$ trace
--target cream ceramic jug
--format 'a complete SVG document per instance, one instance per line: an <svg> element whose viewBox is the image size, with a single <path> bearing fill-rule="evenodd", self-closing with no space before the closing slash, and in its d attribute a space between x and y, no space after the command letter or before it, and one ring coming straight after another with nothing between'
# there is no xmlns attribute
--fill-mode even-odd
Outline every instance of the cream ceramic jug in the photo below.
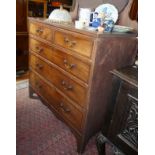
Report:
<svg viewBox="0 0 155 155"><path fill-rule="evenodd" d="M89 8L80 8L79 11L79 20L85 22L89 25L91 13L91 9Z"/></svg>

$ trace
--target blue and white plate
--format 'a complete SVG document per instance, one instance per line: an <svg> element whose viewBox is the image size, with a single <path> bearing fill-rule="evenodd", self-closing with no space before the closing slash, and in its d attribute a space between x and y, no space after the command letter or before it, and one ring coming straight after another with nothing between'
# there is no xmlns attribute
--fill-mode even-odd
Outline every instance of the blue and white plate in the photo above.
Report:
<svg viewBox="0 0 155 155"><path fill-rule="evenodd" d="M104 13L107 19L110 19L114 21L115 24L118 18L118 11L116 7L114 5L110 4L101 4L103 5L99 5L95 10L95 12L102 13Z"/></svg>

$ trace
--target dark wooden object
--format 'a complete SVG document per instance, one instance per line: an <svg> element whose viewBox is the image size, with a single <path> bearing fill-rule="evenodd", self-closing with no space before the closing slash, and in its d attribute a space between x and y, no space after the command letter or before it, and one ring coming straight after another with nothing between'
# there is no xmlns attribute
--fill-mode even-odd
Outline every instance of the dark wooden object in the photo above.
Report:
<svg viewBox="0 0 155 155"><path fill-rule="evenodd" d="M133 155L137 155L138 153L138 80L137 82L138 74L137 67L133 66L135 67L130 67L119 70L116 70L112 71L113 77L113 96L111 104L111 108L112 110L115 106L114 110L109 128L108 133L105 137L104 130L97 138L97 144L98 150L100 155L104 155L105 153L105 143L108 143L113 146L115 154L119 152L119 154Z"/></svg>
<svg viewBox="0 0 155 155"><path fill-rule="evenodd" d="M44 102L49 105L50 109L71 128L77 139L77 148L78 152L83 152L84 148L90 137L100 130L105 121L105 116L108 111L108 99L111 95L112 89L112 79L109 71L115 68L120 68L134 63L137 50L137 41L136 34L114 33L108 33L100 34L96 32L90 32L88 31L75 29L73 25L49 24L43 19L39 19L29 18L29 34L30 38L29 40L30 62L30 97L35 91L39 95Z"/></svg>
<svg viewBox="0 0 155 155"><path fill-rule="evenodd" d="M122 11L119 16L119 18L117 22L117 24L125 26L131 27L138 31L138 23L136 19L138 18L138 5L136 1L138 0L129 0L128 4L127 5Z"/></svg>
<svg viewBox="0 0 155 155"><path fill-rule="evenodd" d="M138 22L138 0L134 0L131 7L130 12L129 14L131 19L133 20L137 20Z"/></svg>
<svg viewBox="0 0 155 155"><path fill-rule="evenodd" d="M24 70L23 71L29 70L28 69L28 40L27 23L27 0L16 0L16 71Z"/></svg>
<svg viewBox="0 0 155 155"><path fill-rule="evenodd" d="M28 0L30 4L32 2L38 4L38 3L43 5L43 17L46 18L47 16L47 2L49 1L45 0Z"/></svg>

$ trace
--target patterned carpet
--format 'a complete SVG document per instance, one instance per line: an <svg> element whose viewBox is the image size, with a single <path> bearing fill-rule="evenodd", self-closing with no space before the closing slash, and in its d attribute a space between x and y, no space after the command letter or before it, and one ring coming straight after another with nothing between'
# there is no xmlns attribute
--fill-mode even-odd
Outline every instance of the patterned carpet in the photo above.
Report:
<svg viewBox="0 0 155 155"><path fill-rule="evenodd" d="M76 151L76 140L74 136L66 125L56 118L48 108L42 104L40 100L36 99L30 99L28 96L28 88L24 85L21 89L17 89L16 94L17 94L16 99L17 97L16 124L16 149L17 155L79 155ZM83 155L97 155L97 149L95 143L95 137L93 137L89 142L86 147L84 152Z"/></svg>

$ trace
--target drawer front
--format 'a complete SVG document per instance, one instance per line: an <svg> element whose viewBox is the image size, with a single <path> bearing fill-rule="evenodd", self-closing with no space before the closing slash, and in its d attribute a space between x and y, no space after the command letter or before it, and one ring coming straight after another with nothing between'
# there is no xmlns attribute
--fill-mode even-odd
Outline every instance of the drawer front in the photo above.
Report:
<svg viewBox="0 0 155 155"><path fill-rule="evenodd" d="M55 49L53 55L53 62L66 71L74 75L83 81L87 83L88 83L90 71L90 67L89 65L84 63L78 59L77 59L74 57L60 51Z"/></svg>
<svg viewBox="0 0 155 155"><path fill-rule="evenodd" d="M32 51L38 54L47 59L52 61L53 59L53 55L54 49L51 47L41 42L31 38L29 40L29 47L30 51Z"/></svg>
<svg viewBox="0 0 155 155"><path fill-rule="evenodd" d="M42 43L34 39L30 38L30 49L35 52L47 59L54 63L65 70L66 71L74 75L84 81L88 83L89 76L90 70L90 66L84 63L78 59L77 59L72 56L60 51Z"/></svg>
<svg viewBox="0 0 155 155"><path fill-rule="evenodd" d="M65 94L80 105L84 107L85 102L86 98L86 88L83 87L63 74L59 71L53 67L49 65L45 62L38 58L33 55L31 55L30 58L30 66L37 72L44 77L54 85Z"/></svg>
<svg viewBox="0 0 155 155"><path fill-rule="evenodd" d="M29 79L30 85L34 88L37 93L47 100L48 100L49 104L53 106L52 107L56 110L58 109L58 100L56 100L57 92L56 94L55 88L50 87L44 82L34 73L30 70L30 75L29 73L30 77L29 75L30 78Z"/></svg>
<svg viewBox="0 0 155 155"><path fill-rule="evenodd" d="M52 29L45 27L45 26L33 23L30 23L29 28L29 32L34 35L38 36L49 41L52 41L53 32Z"/></svg>
<svg viewBox="0 0 155 155"><path fill-rule="evenodd" d="M81 130L82 121L83 117L83 113L74 106L66 99L61 95L53 88L50 86L40 78L34 73L31 70L30 75L30 82L31 86L35 89L37 93L41 96L47 101L49 105L53 107L61 116L64 119L69 123L70 123L74 126L79 130Z"/></svg>
<svg viewBox="0 0 155 155"><path fill-rule="evenodd" d="M54 40L55 44L57 44L61 46L69 49L82 55L90 58L91 56L92 51L93 47L93 40L90 39L92 38L88 38L82 35L73 35L57 31L55 31Z"/></svg>

